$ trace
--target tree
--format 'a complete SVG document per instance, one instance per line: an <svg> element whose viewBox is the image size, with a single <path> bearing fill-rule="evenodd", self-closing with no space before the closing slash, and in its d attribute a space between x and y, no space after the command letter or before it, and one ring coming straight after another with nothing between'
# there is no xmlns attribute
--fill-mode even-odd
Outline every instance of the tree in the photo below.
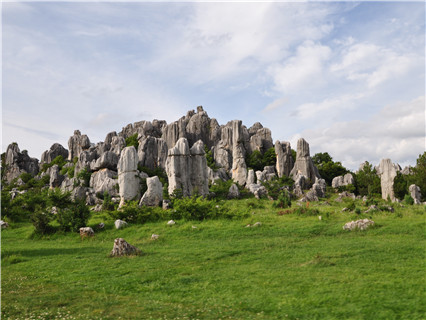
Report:
<svg viewBox="0 0 426 320"><path fill-rule="evenodd" d="M323 153L318 153L313 156L312 159L314 163L317 167L320 175L326 182L329 185L331 185L333 178L343 175L349 172L340 162L334 162L329 154L327 152Z"/></svg>
<svg viewBox="0 0 426 320"><path fill-rule="evenodd" d="M376 170L370 163L366 162L363 168L354 175L356 190L357 193L362 196L372 196L376 195L376 196L381 194L381 186L380 179L376 172Z"/></svg>

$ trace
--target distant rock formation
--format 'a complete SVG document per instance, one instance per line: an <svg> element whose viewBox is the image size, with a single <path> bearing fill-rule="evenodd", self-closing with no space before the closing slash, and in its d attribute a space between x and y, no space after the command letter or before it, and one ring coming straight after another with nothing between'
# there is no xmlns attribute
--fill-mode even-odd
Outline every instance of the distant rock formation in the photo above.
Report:
<svg viewBox="0 0 426 320"><path fill-rule="evenodd" d="M7 148L5 155L5 166L6 164L5 173L5 180L9 183L14 179L19 177L23 173L29 173L34 177L39 171L39 164L37 158L30 158L26 150L22 152L20 150L17 143L11 143Z"/></svg>
<svg viewBox="0 0 426 320"><path fill-rule="evenodd" d="M290 173L293 168L294 164L294 160L292 156L290 142L281 141L276 141L275 144L275 150L277 162L276 165L276 169L277 173L280 178L285 175L286 176L290 176Z"/></svg>
<svg viewBox="0 0 426 320"><path fill-rule="evenodd" d="M68 160L68 150L64 148L61 144L57 143L54 143L50 148L49 150L44 151L42 155L41 154L40 165L42 165L45 163L49 164L51 162L58 156L62 156L64 160Z"/></svg>
<svg viewBox="0 0 426 320"><path fill-rule="evenodd" d="M87 135L81 135L81 132L78 130L74 130L74 135L69 138L68 143L69 153L68 160L72 161L75 157L79 157L83 150L86 150L90 148L91 144L89 139Z"/></svg>
<svg viewBox="0 0 426 320"><path fill-rule="evenodd" d="M354 185L354 179L351 173L348 173L343 176L338 176L332 179L332 187L334 188L338 188L344 186L346 186L350 184Z"/></svg>
<svg viewBox="0 0 426 320"><path fill-rule="evenodd" d="M295 163L293 168L290 173L290 175L295 181L298 175L304 175L311 185L315 180L315 178L321 178L319 174L318 170L315 166L310 156L309 144L302 138L300 138L297 143L297 154Z"/></svg>
<svg viewBox="0 0 426 320"><path fill-rule="evenodd" d="M119 194L121 198L120 205L124 204L124 201L132 200L136 199L139 200L140 185L140 181L139 174L137 169L138 159L136 149L132 146L123 149L118 165L118 174Z"/></svg>
<svg viewBox="0 0 426 320"><path fill-rule="evenodd" d="M379 175L380 175L381 181L382 199L389 199L393 202L396 200L393 187L394 183L394 178L396 177L398 168L399 166L393 164L391 159L382 159L378 167L376 168Z"/></svg>

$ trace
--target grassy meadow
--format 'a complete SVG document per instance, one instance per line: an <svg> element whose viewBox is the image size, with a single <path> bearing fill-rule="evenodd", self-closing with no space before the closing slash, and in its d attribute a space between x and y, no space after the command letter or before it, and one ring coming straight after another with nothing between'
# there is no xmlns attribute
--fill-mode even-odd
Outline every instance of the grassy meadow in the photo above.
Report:
<svg viewBox="0 0 426 320"><path fill-rule="evenodd" d="M305 216L274 208L269 200L258 200L253 206L253 199L245 200L232 200L231 207L250 213L250 217L235 220L225 219L198 221L179 220L174 226L168 226L165 221L135 224L121 230L115 230L112 220L104 213L94 214L88 224L94 228L99 222L106 222L104 230L96 231L93 238L81 240L77 233L58 233L42 237L33 235L33 226L29 223L16 223L1 232L1 319L340 319L426 319L425 270L425 206L395 206L395 212L378 212L370 214L341 211L344 205L330 200L332 206L325 202L309 204L320 211L321 220L316 216ZM109 258L114 239L120 236L143 251L141 256ZM367 217L373 219L376 225L365 231L345 231L341 228L346 222ZM367 209L359 199L356 204L363 212ZM159 240L150 240L153 233L160 235ZM259 221L261 226L245 227Z"/></svg>

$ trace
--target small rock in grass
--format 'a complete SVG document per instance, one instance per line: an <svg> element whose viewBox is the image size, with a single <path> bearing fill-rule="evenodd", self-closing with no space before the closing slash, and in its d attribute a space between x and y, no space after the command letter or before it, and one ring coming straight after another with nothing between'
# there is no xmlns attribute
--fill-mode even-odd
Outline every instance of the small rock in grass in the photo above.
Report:
<svg viewBox="0 0 426 320"><path fill-rule="evenodd" d="M173 225L177 223L173 220L171 220L167 222L167 225Z"/></svg>
<svg viewBox="0 0 426 320"><path fill-rule="evenodd" d="M128 223L122 220L118 220L120 219L116 220L114 224L115 224L116 229L120 229L127 226L128 224Z"/></svg>
<svg viewBox="0 0 426 320"><path fill-rule="evenodd" d="M80 233L81 240L82 239L86 237L90 237L94 236L94 232L92 228L90 227L83 227L79 229Z"/></svg>
<svg viewBox="0 0 426 320"><path fill-rule="evenodd" d="M117 256L134 255L138 255L142 252L137 248L133 246L128 243L122 238L118 238L114 240L114 245L112 250L110 254L110 256Z"/></svg>
<svg viewBox="0 0 426 320"><path fill-rule="evenodd" d="M256 222L256 223L251 226L253 227L257 227L262 225L262 223L260 222Z"/></svg>
<svg viewBox="0 0 426 320"><path fill-rule="evenodd" d="M343 230L352 230L350 231L357 229L361 230L365 230L370 226L374 225L375 222L371 220L367 219L360 219L362 220L352 221L347 223L343 226Z"/></svg>
<svg viewBox="0 0 426 320"><path fill-rule="evenodd" d="M0 225L1 229L5 229L9 227L9 224L6 222L2 220L0 220Z"/></svg>
<svg viewBox="0 0 426 320"><path fill-rule="evenodd" d="M192 229L197 229L197 227L196 226L192 226Z"/></svg>
<svg viewBox="0 0 426 320"><path fill-rule="evenodd" d="M159 237L160 236L156 234L152 234L151 239L152 240L157 240Z"/></svg>
<svg viewBox="0 0 426 320"><path fill-rule="evenodd" d="M318 218L321 222L322 219L322 216L318 216Z"/></svg>

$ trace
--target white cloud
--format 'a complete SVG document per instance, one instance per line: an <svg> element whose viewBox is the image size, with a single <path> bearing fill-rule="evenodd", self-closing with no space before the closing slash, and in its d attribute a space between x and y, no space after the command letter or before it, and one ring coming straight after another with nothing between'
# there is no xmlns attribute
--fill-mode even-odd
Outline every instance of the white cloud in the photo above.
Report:
<svg viewBox="0 0 426 320"><path fill-rule="evenodd" d="M425 149L425 97L423 96L408 102L402 102L384 107L376 114L366 120L339 121L328 127L306 130L301 134L310 144L312 154L319 152L329 152L335 161L341 161L343 165L354 170L365 160L378 165L381 158L389 158L402 165L415 164L415 160Z"/></svg>

